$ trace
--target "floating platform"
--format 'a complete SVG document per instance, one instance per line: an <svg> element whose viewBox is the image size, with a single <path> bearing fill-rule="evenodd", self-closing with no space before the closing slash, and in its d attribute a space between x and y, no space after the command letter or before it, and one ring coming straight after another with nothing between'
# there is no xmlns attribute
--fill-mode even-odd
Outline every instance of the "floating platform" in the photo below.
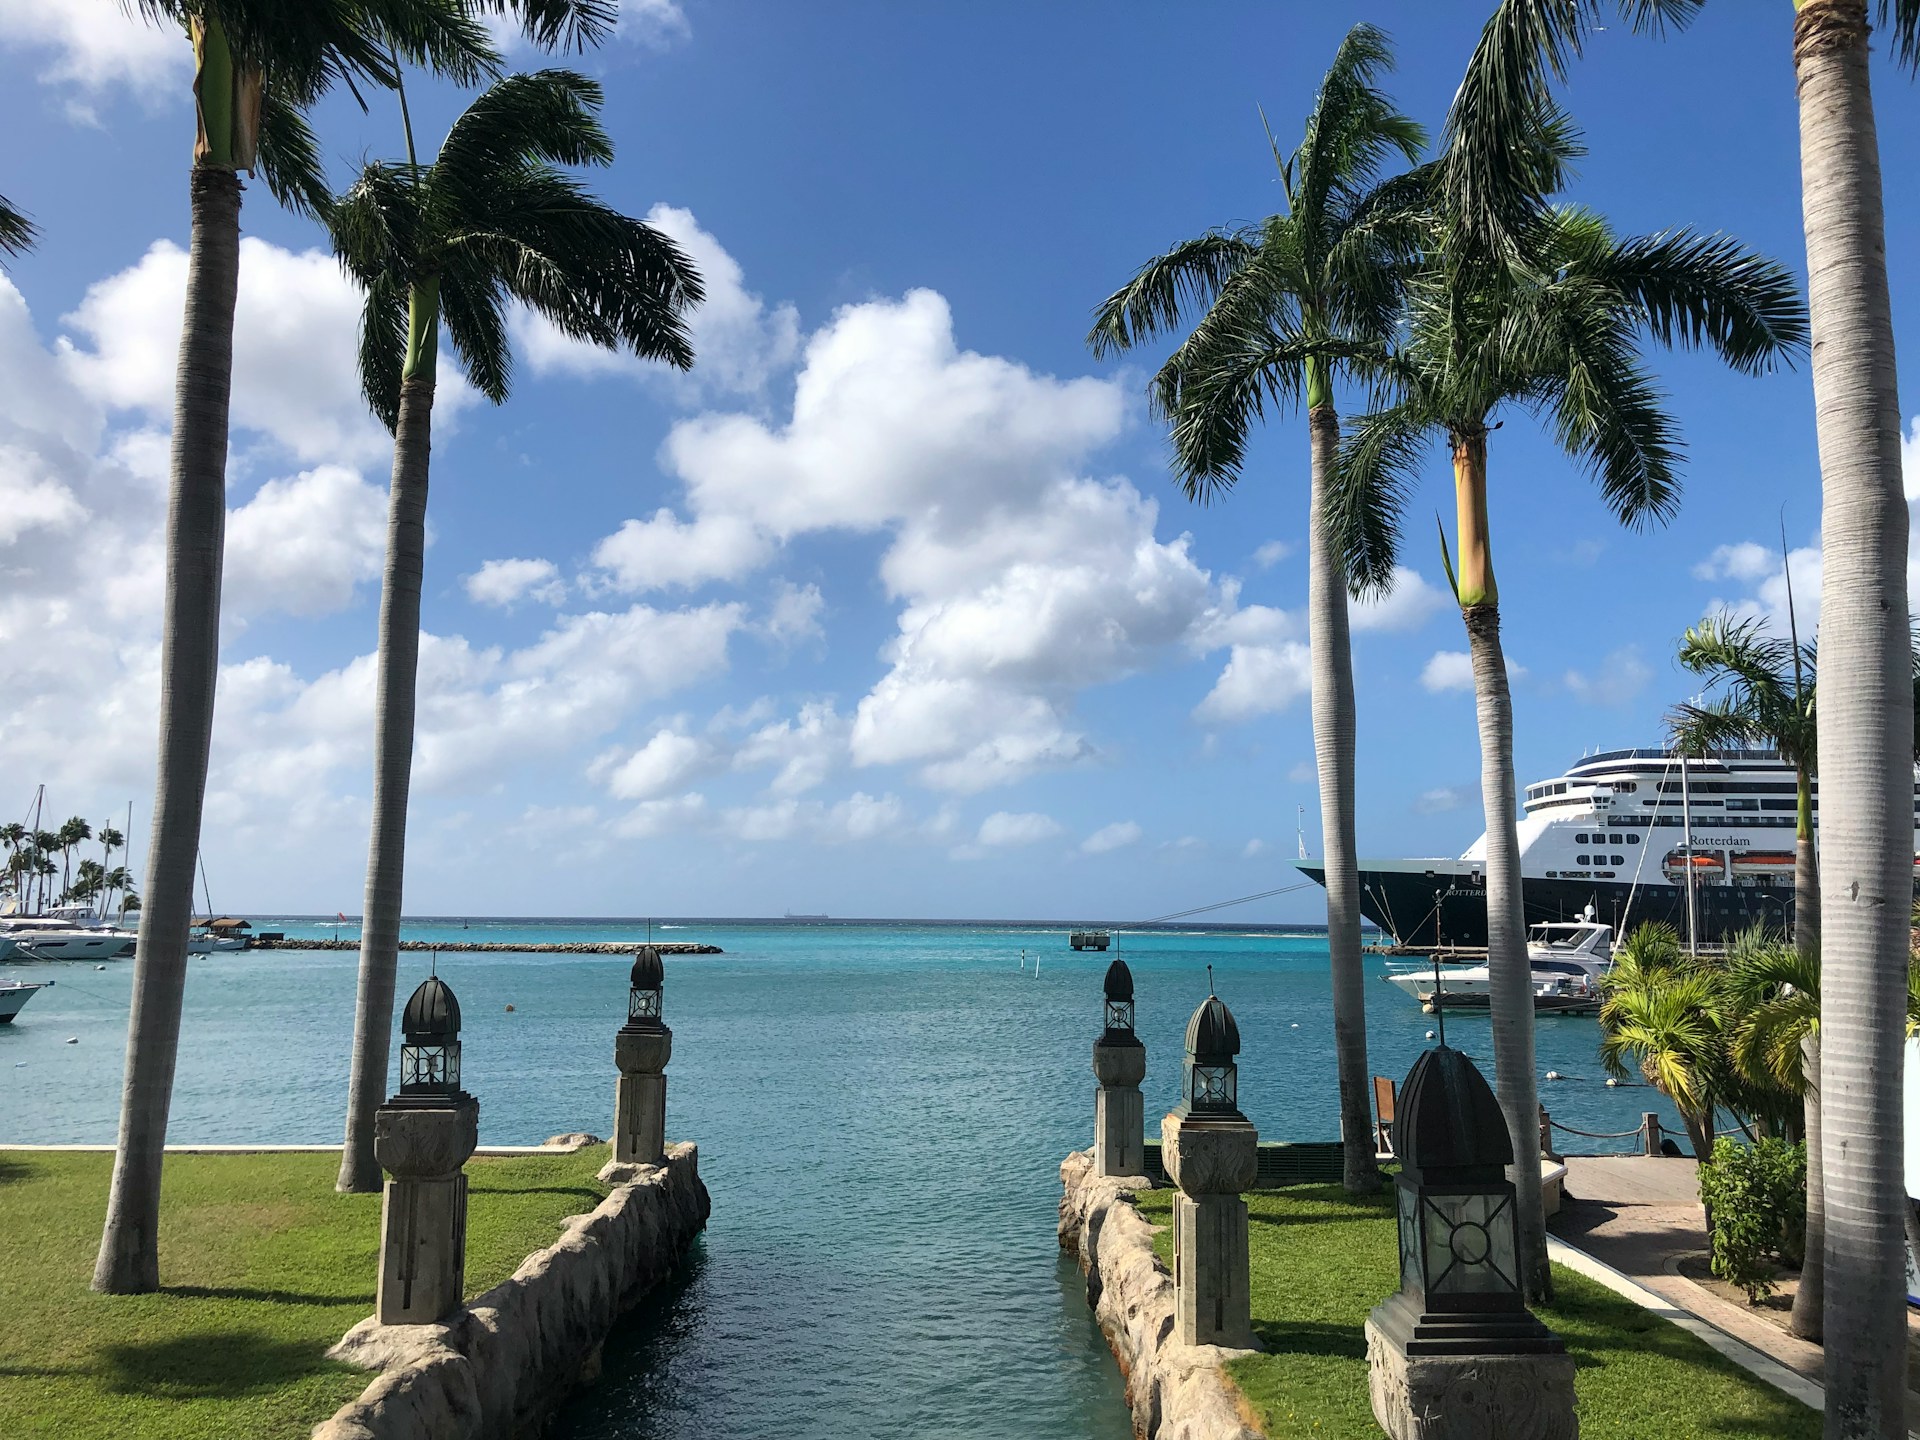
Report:
<svg viewBox="0 0 1920 1440"><path fill-rule="evenodd" d="M1110 933L1104 930L1077 930L1070 933L1070 946L1075 951L1091 950L1106 951L1110 948Z"/></svg>

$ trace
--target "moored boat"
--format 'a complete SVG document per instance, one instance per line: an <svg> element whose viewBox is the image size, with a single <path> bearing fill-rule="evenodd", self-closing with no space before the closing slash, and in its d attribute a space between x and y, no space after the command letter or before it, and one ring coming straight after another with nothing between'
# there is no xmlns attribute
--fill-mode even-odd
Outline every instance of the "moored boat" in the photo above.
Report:
<svg viewBox="0 0 1920 1440"><path fill-rule="evenodd" d="M10 1023L33 995L46 986L40 983L23 982L9 979L0 979L0 1024Z"/></svg>
<svg viewBox="0 0 1920 1440"><path fill-rule="evenodd" d="M1544 922L1529 929L1528 956L1536 1012L1589 1013L1599 1007L1602 979L1611 965L1612 930L1607 926L1588 920L1576 922ZM1437 970L1431 966L1408 966L1394 970L1384 978L1427 1008L1484 1009L1490 1005L1491 973L1487 963Z"/></svg>

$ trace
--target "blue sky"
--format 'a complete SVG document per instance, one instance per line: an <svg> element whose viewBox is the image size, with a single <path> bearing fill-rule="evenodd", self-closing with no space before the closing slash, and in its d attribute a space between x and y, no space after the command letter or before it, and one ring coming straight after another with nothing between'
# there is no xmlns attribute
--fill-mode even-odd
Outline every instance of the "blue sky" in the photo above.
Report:
<svg viewBox="0 0 1920 1440"><path fill-rule="evenodd" d="M1298 806L1319 851L1305 678L1305 425L1277 420L1258 437L1238 491L1202 510L1175 491L1142 392L1156 355L1098 364L1083 345L1090 309L1148 256L1210 226L1260 218L1278 202L1258 109L1290 144L1342 32L1363 18L1391 32L1402 106L1437 129L1487 4L1252 5L742 4L630 2L623 37L574 63L603 79L618 162L593 183L689 244L713 293L695 328L703 362L687 380L585 353L523 323L515 394L495 410L445 376L436 445L407 907L411 913L781 914L1144 918L1287 884ZM56 811L101 819L133 802L141 855L150 800L162 501L192 129L184 42L136 27L111 0L0 0L0 125L18 137L0 185L47 233L0 291L0 810L21 811L43 781ZM222 689L204 851L223 908L357 912L364 864L373 636L388 453L354 395L354 297L313 230L252 186L246 204ZM1519 413L1492 445L1493 524L1515 688L1519 780L1550 776L1587 748L1656 741L1661 713L1689 689L1669 660L1680 631L1717 605L1777 611L1783 509L1804 611L1818 592L1818 480L1805 369L1755 381L1664 353L1655 360L1690 447L1685 506L1666 530L1629 535ZM1685 35L1597 34L1566 95L1590 146L1573 194L1625 230L1726 229L1803 271L1789 9L1719 2ZM1481 831L1473 710L1427 514L1451 506L1442 456L1413 505L1402 585L1356 634L1362 853L1458 853ZM401 145L391 103L338 99L318 119L336 179ZM1912 330L1919 186L1889 165L1888 230L1897 333ZM1920 118L1913 82L1884 63L1875 72L1882 142L1901 154ZM415 117L430 144L464 100L421 84ZM1219 916L1319 920L1314 890Z"/></svg>

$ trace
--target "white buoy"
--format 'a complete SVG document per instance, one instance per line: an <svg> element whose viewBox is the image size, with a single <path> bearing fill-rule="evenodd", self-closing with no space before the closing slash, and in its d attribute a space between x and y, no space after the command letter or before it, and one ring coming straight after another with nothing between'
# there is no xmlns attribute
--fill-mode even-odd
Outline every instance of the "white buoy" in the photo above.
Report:
<svg viewBox="0 0 1920 1440"><path fill-rule="evenodd" d="M1425 1032L1425 1039L1432 1040L1436 1038L1436 1032L1431 1029Z"/></svg>
<svg viewBox="0 0 1920 1440"><path fill-rule="evenodd" d="M69 1037L65 1043L69 1045L77 1045L79 1042L78 1037Z"/></svg>
<svg viewBox="0 0 1920 1440"><path fill-rule="evenodd" d="M1618 1086L1620 1082L1616 1078L1610 1077L1605 1080L1606 1087L1610 1088L1614 1088Z"/></svg>
<svg viewBox="0 0 1920 1440"><path fill-rule="evenodd" d="M1290 1025L1290 1028L1295 1029L1301 1028L1297 1022L1295 1022Z"/></svg>
<svg viewBox="0 0 1920 1440"><path fill-rule="evenodd" d="M1547 1081L1558 1081L1563 1078L1559 1072L1554 1070L1549 1070L1544 1077Z"/></svg>
<svg viewBox="0 0 1920 1440"><path fill-rule="evenodd" d="M108 968L104 965L95 965L95 970L99 972L103 972Z"/></svg>

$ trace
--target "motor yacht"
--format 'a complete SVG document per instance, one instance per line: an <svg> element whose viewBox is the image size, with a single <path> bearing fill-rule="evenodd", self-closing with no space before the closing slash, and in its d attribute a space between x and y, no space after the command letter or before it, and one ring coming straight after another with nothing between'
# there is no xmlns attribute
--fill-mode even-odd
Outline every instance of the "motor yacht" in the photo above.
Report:
<svg viewBox="0 0 1920 1440"><path fill-rule="evenodd" d="M1527 950L1536 1011L1582 1013L1598 1009L1601 979L1611 965L1612 928L1587 919L1573 922L1542 922L1529 929ZM1441 969L1437 975L1432 965L1397 967L1386 977L1388 982L1429 1008L1485 1008L1490 1004L1491 976L1487 963Z"/></svg>

